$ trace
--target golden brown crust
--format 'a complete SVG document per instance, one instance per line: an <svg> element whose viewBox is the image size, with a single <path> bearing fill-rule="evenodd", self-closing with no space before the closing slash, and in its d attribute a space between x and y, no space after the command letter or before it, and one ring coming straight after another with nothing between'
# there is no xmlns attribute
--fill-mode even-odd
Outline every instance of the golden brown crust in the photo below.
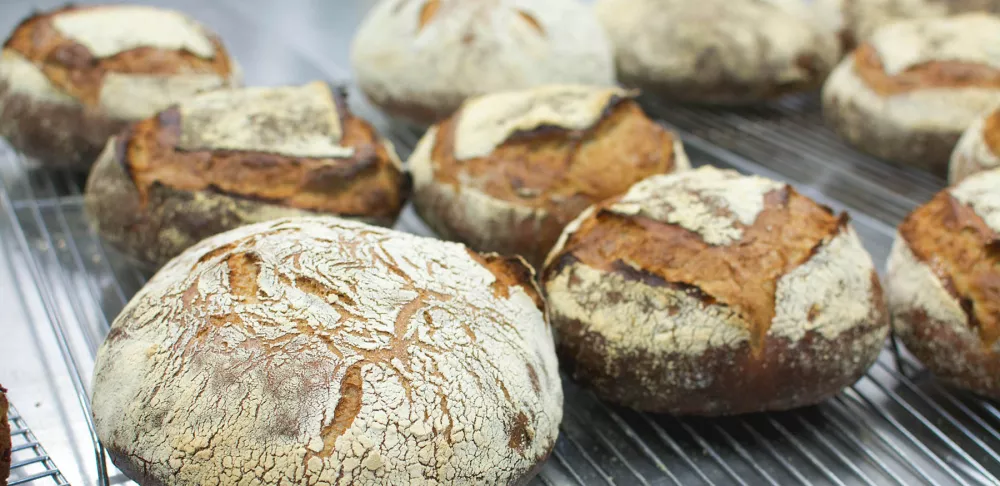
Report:
<svg viewBox="0 0 1000 486"><path fill-rule="evenodd" d="M983 138L992 153L1000 155L1000 110L995 110L985 119L983 129Z"/></svg>
<svg viewBox="0 0 1000 486"><path fill-rule="evenodd" d="M872 90L882 96L890 96L920 89L937 88L964 88L968 87L987 88L1000 88L1000 71L984 64L959 61L936 61L923 63L908 69L894 76L887 74L877 51L870 43L862 43L853 54L855 71Z"/></svg>
<svg viewBox="0 0 1000 486"><path fill-rule="evenodd" d="M108 58L95 58L85 46L63 35L54 27L52 19L59 14L87 9L104 8L99 6L68 6L55 10L36 14L22 21L4 44L4 49L12 49L36 64L56 87L80 100L86 106L97 107L105 74L113 73L172 75L177 74L216 74L227 80L234 71L228 54L218 37L210 33L205 33L214 47L214 56L208 60L183 50L173 50L150 47L141 47L125 51Z"/></svg>
<svg viewBox="0 0 1000 486"><path fill-rule="evenodd" d="M635 183L651 175L672 172L678 168L678 156L674 148L675 138L671 133L647 117L636 102L630 99L618 98L611 102L597 123L585 130L569 130L559 127L543 126L528 132L517 132L485 157L458 160L455 155L456 130L461 112L440 124L431 157L435 184L450 185L459 195L464 190L475 190L510 206L536 211L543 216L540 225L533 219L511 222L511 226L498 232L510 236L505 239L509 244L494 241L476 249L523 255L532 265L540 264L561 233L563 227L590 205L622 193ZM449 226L441 231L469 244L481 240L475 234L481 231L477 221L459 221L450 219L441 223ZM427 211L439 211L429 202Z"/></svg>
<svg viewBox="0 0 1000 486"><path fill-rule="evenodd" d="M340 145L355 148L352 158L324 159L295 157L257 152L212 150L184 151L177 148L181 132L181 116L176 107L166 110L157 116L138 123L124 136L123 162L139 193L142 205L148 200L151 189L157 185L180 191L211 191L300 209L376 219L395 220L407 196L407 178L396 166L390 153L370 124L350 113L342 99L337 97L343 135Z"/></svg>
<svg viewBox="0 0 1000 486"><path fill-rule="evenodd" d="M929 202L911 213L899 227L899 233L908 244L915 257L929 266L943 283L946 290L959 300L968 317L968 325L977 330L984 349L990 349L1000 336L1000 250L1000 235L993 231L972 208L959 202L947 191L942 191ZM926 318L922 322L929 323Z"/></svg>
<svg viewBox="0 0 1000 486"><path fill-rule="evenodd" d="M679 226L636 215L630 216L603 210L616 201L606 202L570 236L559 253L551 257L553 264L546 268L544 279L559 272L562 265L575 261L594 268L663 286L679 286L698 296L704 303L725 305L738 311L751 326L750 347L754 355L759 354L775 313L775 297L779 278L811 258L816 248L846 225L846 217L838 218L828 209L799 194L789 186L766 194L764 209L750 226L734 222L743 232L742 238L730 245L719 246L707 244L702 236Z"/></svg>

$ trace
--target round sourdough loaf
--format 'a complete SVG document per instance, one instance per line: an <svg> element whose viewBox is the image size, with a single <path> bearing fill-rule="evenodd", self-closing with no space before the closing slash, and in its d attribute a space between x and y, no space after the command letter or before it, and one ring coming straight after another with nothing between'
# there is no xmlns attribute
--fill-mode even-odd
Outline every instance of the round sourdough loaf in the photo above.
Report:
<svg viewBox="0 0 1000 486"><path fill-rule="evenodd" d="M92 409L98 434L117 466L142 485L261 484L378 485L523 485L553 449L562 415L562 391L551 334L531 269L519 259L474 253L462 246L330 217L288 219L243 227L205 240L169 263L146 284L116 319L96 358Z"/></svg>
<svg viewBox="0 0 1000 486"><path fill-rule="evenodd" d="M351 48L352 65L359 86L371 101L389 114L415 124L428 125L451 115L466 98L488 93L555 83L586 84L609 86L615 83L611 46L589 7L573 0L396 0L379 2L360 25Z"/></svg>
<svg viewBox="0 0 1000 486"><path fill-rule="evenodd" d="M394 222L409 192L409 181L391 144L377 133L371 125L349 112L342 94L321 81L301 86L223 90L197 95L146 120L137 123L110 141L90 174L85 193L85 210L101 235L126 254L147 265L159 266L201 239L241 225L289 216L328 213L388 226Z"/></svg>
<svg viewBox="0 0 1000 486"><path fill-rule="evenodd" d="M1000 170L991 170L973 175L936 195L931 201L915 210L901 224L889 259L886 289L895 332L910 351L940 378L952 384L1000 400L1000 252Z"/></svg>
<svg viewBox="0 0 1000 486"><path fill-rule="evenodd" d="M840 49L835 33L828 27L821 26L805 3L798 0L598 0L595 9L614 46L619 80L626 85L641 88L645 92L681 102L736 104L752 103L786 94L818 87L837 61Z"/></svg>
<svg viewBox="0 0 1000 486"><path fill-rule="evenodd" d="M408 161L414 180L414 201L418 212L441 237L462 241L477 250L521 255L538 268L566 225L591 204L622 193L634 183L650 175L689 168L680 140L648 118L626 90L580 86L548 86L532 89L488 95L466 102L458 113L427 132Z"/></svg>
<svg viewBox="0 0 1000 486"><path fill-rule="evenodd" d="M879 28L895 21L922 18L938 18L965 13L982 12L1000 13L1000 0L841 0L842 4L845 34L853 45L866 40Z"/></svg>
<svg viewBox="0 0 1000 486"><path fill-rule="evenodd" d="M822 97L824 114L828 122L842 137L864 151L896 163L912 165L944 174L950 155L963 131L979 116L1000 103L1000 52L991 47L1000 43L1000 18L984 14L967 14L948 18L932 18L901 21L883 27L842 61L826 82Z"/></svg>
<svg viewBox="0 0 1000 486"><path fill-rule="evenodd" d="M70 6L34 15L21 22L4 44L0 56L0 136L6 137L15 148L47 165L86 169L95 159L107 140L130 122L150 116L173 103L199 92L239 85L238 68L216 36L181 13L144 6L130 5Z"/></svg>
<svg viewBox="0 0 1000 486"><path fill-rule="evenodd" d="M876 359L888 331L880 285L873 265L844 214L839 217L782 183L706 167L678 174L651 177L633 186L626 194L591 207L567 227L547 261L542 280L564 368L604 399L642 410L679 414L722 415L785 409L817 403L856 381Z"/></svg>
<svg viewBox="0 0 1000 486"><path fill-rule="evenodd" d="M949 183L954 184L975 173L1000 167L1000 109L991 112L972 123L963 134L952 153L949 165Z"/></svg>

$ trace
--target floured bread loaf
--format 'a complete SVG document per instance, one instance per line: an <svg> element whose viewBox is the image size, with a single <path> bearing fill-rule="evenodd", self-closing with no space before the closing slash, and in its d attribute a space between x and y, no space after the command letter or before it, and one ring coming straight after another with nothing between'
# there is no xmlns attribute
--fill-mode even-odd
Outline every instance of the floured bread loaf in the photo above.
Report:
<svg viewBox="0 0 1000 486"><path fill-rule="evenodd" d="M619 80L626 85L642 88L645 92L682 102L736 104L751 103L818 87L839 57L838 41L832 29L820 25L805 3L799 0L598 0L596 10L614 45Z"/></svg>
<svg viewBox="0 0 1000 486"><path fill-rule="evenodd" d="M842 61L827 81L823 91L823 109L827 121L842 137L862 150L895 163L912 165L944 174L950 155L963 131L983 113L1000 103L1000 52L994 46L1000 44L1000 18L984 14L967 14L961 16L900 21L883 27Z"/></svg>
<svg viewBox="0 0 1000 486"><path fill-rule="evenodd" d="M1000 0L841 0L843 4L844 28L846 37L853 44L865 41L879 28L895 21L922 18L937 18L965 13L979 12L1000 13Z"/></svg>
<svg viewBox="0 0 1000 486"><path fill-rule="evenodd" d="M245 224L289 216L327 213L387 226L394 222L409 192L409 181L391 144L380 136L371 125L349 112L342 94L319 81L302 86L221 90L197 95L129 128L106 145L87 182L84 208L101 235L126 254L147 265L158 266L205 237Z"/></svg>
<svg viewBox="0 0 1000 486"><path fill-rule="evenodd" d="M451 115L466 98L487 93L558 83L610 86L615 82L611 48L591 9L575 0L399 0L379 2L360 25L351 49L352 66L359 86L371 101L389 114L410 122L427 125Z"/></svg>
<svg viewBox="0 0 1000 486"><path fill-rule="evenodd" d="M952 153L949 165L949 183L954 184L975 173L1000 167L1000 110L995 110L979 118L969 126L963 134Z"/></svg>
<svg viewBox="0 0 1000 486"><path fill-rule="evenodd" d="M530 268L519 259L473 253L465 247L334 218L293 218L243 227L203 241L168 264L145 285L116 319L95 360L93 413L98 435L117 466L142 485L261 484L376 485L523 485L553 448L562 416L562 393L552 336Z"/></svg>
<svg viewBox="0 0 1000 486"><path fill-rule="evenodd" d="M521 255L530 263L539 267L567 223L592 204L626 191L632 184L648 176L689 168L680 140L646 116L628 92L619 89L561 85L488 95L470 100L454 116L428 130L408 162L414 178L414 199L417 211L441 237L463 241L478 250Z"/></svg>
<svg viewBox="0 0 1000 486"><path fill-rule="evenodd" d="M915 210L901 224L889 259L886 289L895 332L910 351L924 363L930 371L949 383L1000 400L1000 257L997 251L1000 235L1000 170L992 170L969 176L958 184L937 194L931 201Z"/></svg>
<svg viewBox="0 0 1000 486"><path fill-rule="evenodd" d="M568 226L547 260L542 278L563 367L604 399L642 410L679 414L720 415L785 409L817 403L856 381L876 359L888 330L880 284L872 262L844 214L839 217L782 183L707 167L679 174L650 177L632 187L626 194L591 207Z"/></svg>
<svg viewBox="0 0 1000 486"><path fill-rule="evenodd" d="M239 83L238 69L217 37L192 20L177 12L138 5L109 5L105 6L69 6L32 16L21 22L4 44L0 57L0 133L17 149L47 165L85 169L93 162L108 139L130 122L150 116L173 103L199 92L229 87Z"/></svg>

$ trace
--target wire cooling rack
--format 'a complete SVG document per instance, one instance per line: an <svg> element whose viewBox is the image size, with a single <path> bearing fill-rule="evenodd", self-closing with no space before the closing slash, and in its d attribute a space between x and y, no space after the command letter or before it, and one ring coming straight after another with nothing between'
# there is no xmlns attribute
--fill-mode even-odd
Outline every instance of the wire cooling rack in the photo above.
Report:
<svg viewBox="0 0 1000 486"><path fill-rule="evenodd" d="M11 429L12 451L12 461L10 475L8 482L8 486L27 485L49 485L53 484L59 486L68 485L64 477L13 406L8 410L8 422Z"/></svg>
<svg viewBox="0 0 1000 486"><path fill-rule="evenodd" d="M888 346L869 373L852 387L820 405L790 412L717 419L680 419L664 415L644 414L606 404L565 378L565 419L555 451L533 484L557 485L776 484L963 484L1000 484L1000 411L992 403L942 387L907 354L897 355ZM695 164L711 163L797 182L800 191L836 208L851 210L858 232L879 263L883 262L897 222L906 212L943 185L941 179L865 159L836 141L820 124L814 99L803 98L765 109L740 112L716 112L648 104L646 108L683 136ZM82 177L67 172L39 170L5 147L0 149L0 202L10 227L0 226L5 256L27 267L56 336L80 336L80 346L63 343L70 362L89 363L117 313L148 277L104 245L84 221L82 210ZM418 134L397 126L388 132L405 155L412 148ZM429 234L409 208L397 227L410 232ZM81 406L88 407L89 370L76 367ZM124 480L99 469L99 483ZM104 456L95 441L96 455Z"/></svg>

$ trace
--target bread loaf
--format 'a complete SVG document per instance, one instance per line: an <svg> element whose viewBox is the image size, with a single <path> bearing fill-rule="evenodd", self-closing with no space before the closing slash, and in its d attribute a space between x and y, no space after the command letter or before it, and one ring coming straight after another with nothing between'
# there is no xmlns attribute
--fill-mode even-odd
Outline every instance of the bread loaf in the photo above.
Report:
<svg viewBox="0 0 1000 486"><path fill-rule="evenodd" d="M968 127L959 140L951 156L949 164L949 183L954 184L975 173L1000 167L1000 114L1000 110L995 110L979 118Z"/></svg>
<svg viewBox="0 0 1000 486"><path fill-rule="evenodd" d="M832 29L820 26L806 4L798 0L598 0L595 7L599 19L605 27L614 46L618 77L625 85L641 88L644 92L682 102L737 104L753 103L791 93L817 88L835 64L839 55L839 45Z"/></svg>
<svg viewBox="0 0 1000 486"><path fill-rule="evenodd" d="M553 448L562 414L562 391L551 334L531 269L519 259L473 253L465 247L330 217L287 219L243 227L201 242L170 262L145 285L116 319L95 360L93 410L97 433L117 466L141 485L222 484L426 485L523 485Z"/></svg>
<svg viewBox="0 0 1000 486"><path fill-rule="evenodd" d="M53 11L35 14L21 22L4 44L0 56L0 133L17 149L47 165L86 169L95 159L109 138L130 122L150 116L173 103L199 92L233 86L240 82L238 69L217 37L192 20L176 12L138 5L111 5L107 6L68 6Z"/></svg>
<svg viewBox="0 0 1000 486"><path fill-rule="evenodd" d="M205 237L245 224L285 217L328 213L388 226L393 224L408 194L409 181L391 144L376 133L371 125L350 113L341 94L320 81L301 86L224 90L199 95L136 124L109 143L91 173L85 192L85 210L101 235L116 247L143 264L156 267Z"/></svg>
<svg viewBox="0 0 1000 486"><path fill-rule="evenodd" d="M468 101L457 114L427 131L408 163L414 177L414 199L417 211L441 237L461 241L478 250L520 255L538 268L566 225L590 205L623 192L634 183L650 175L686 169L689 165L679 139L647 117L628 92L619 89L561 85L488 95Z"/></svg>
<svg viewBox="0 0 1000 486"><path fill-rule="evenodd" d="M358 85L373 103L392 116L421 125L429 125L451 115L466 98L488 93L558 83L610 86L614 84L614 69L610 44L589 7L575 0L548 0L541 2L514 0L402 0L378 2L361 24L351 45L351 61Z"/></svg>
<svg viewBox="0 0 1000 486"><path fill-rule="evenodd" d="M915 210L901 224L889 259L886 287L895 333L912 353L924 363L932 373L949 383L1000 400L1000 270L997 250L1000 239L1000 170L991 170L970 176L958 184L937 194L931 201Z"/></svg>
<svg viewBox="0 0 1000 486"><path fill-rule="evenodd" d="M984 12L1000 14L1000 1L996 0L842 0L843 5L845 32L852 45L867 40L878 28L896 21L920 18L938 18L965 13Z"/></svg>
<svg viewBox="0 0 1000 486"><path fill-rule="evenodd" d="M1000 18L982 14L968 14L949 18L932 18L902 21L885 26L843 60L830 76L823 90L823 109L827 121L842 137L862 150L895 163L911 165L944 174L952 151L963 131L977 118L1000 102L1000 54L991 47L1000 41Z"/></svg>
<svg viewBox="0 0 1000 486"><path fill-rule="evenodd" d="M0 486L7 486L12 462L12 441L10 424L8 420L9 404L6 394L7 390L0 385Z"/></svg>
<svg viewBox="0 0 1000 486"><path fill-rule="evenodd" d="M839 217L785 185L771 180L706 167L680 174L653 176L633 186L626 194L591 207L568 226L548 258L542 277L563 368L604 399L642 410L677 414L722 415L785 409L817 403L856 381L875 360L889 331L880 285L872 262L844 214Z"/></svg>

